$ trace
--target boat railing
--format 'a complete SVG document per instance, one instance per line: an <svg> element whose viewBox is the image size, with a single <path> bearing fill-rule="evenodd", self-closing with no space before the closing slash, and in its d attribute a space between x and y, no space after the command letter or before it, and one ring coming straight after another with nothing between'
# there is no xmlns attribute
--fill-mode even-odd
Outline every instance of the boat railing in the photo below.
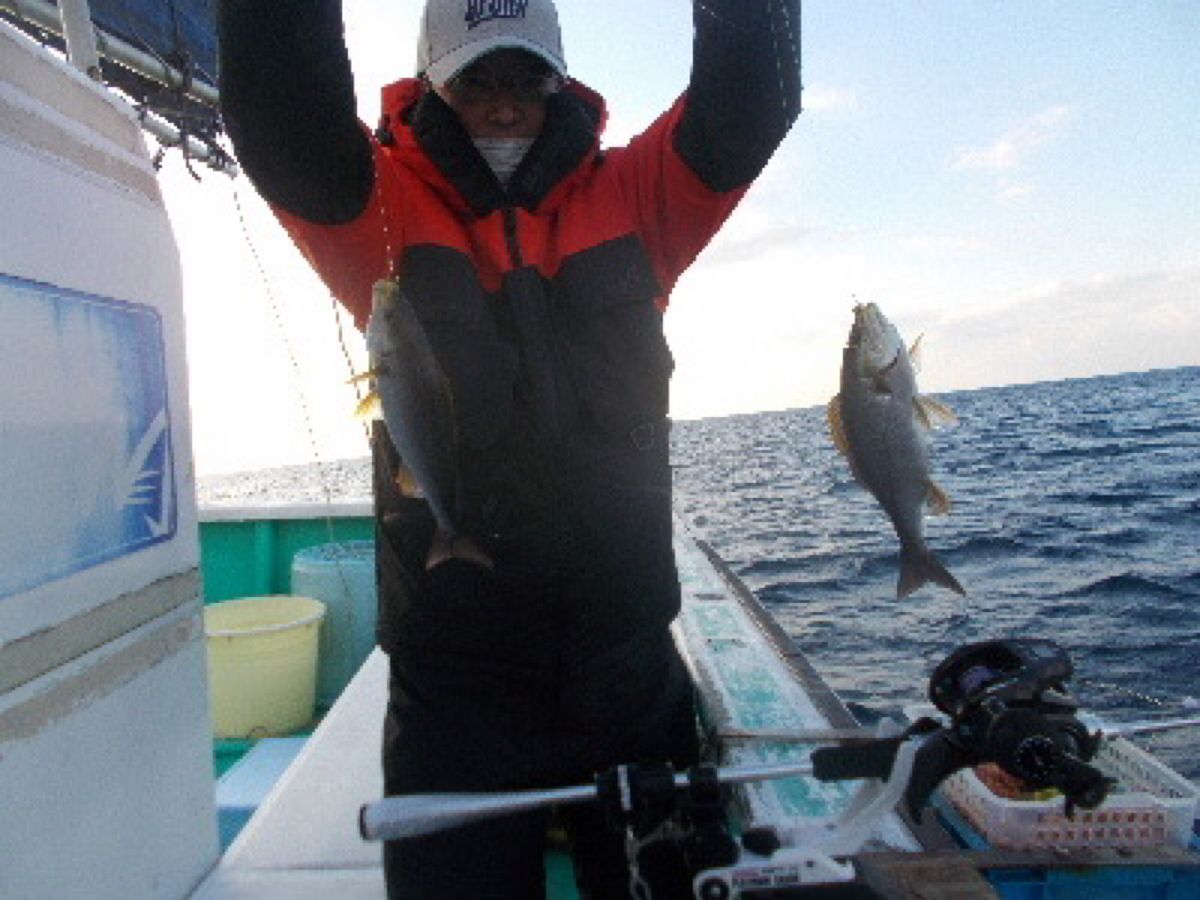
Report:
<svg viewBox="0 0 1200 900"><path fill-rule="evenodd" d="M214 109L219 106L219 94L217 88L178 69L159 56L147 52L96 26L92 21L88 0L61 0L57 6L45 0L0 0L0 11L7 12L20 26L30 25L63 39L66 45L67 59L74 66L96 81L101 81L99 60L103 57L171 91L177 91L187 98ZM139 111L140 125L166 147L184 147L189 159L203 162L215 170L233 176L237 171L232 159L217 146L194 138L144 108Z"/></svg>

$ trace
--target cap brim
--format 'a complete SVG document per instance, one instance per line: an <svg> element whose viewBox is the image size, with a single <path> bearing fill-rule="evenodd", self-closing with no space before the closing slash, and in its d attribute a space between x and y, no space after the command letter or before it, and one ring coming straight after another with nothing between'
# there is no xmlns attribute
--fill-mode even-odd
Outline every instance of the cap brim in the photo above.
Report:
<svg viewBox="0 0 1200 900"><path fill-rule="evenodd" d="M565 62L552 54L544 47L523 38L503 35L495 35L465 44L446 54L430 65L424 73L433 84L441 85L448 82L474 61L487 53L500 49L521 49L531 53L544 61L559 75L565 77L567 73Z"/></svg>

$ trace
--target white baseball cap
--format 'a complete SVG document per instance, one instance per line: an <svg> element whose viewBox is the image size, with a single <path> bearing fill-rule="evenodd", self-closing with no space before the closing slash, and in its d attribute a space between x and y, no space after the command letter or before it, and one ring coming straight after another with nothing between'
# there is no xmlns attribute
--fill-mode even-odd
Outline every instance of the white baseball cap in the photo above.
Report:
<svg viewBox="0 0 1200 900"><path fill-rule="evenodd" d="M418 51L418 72L424 74L434 84L445 84L477 58L496 49L517 48L533 53L548 64L560 75L566 75L558 16L553 0L427 0L422 20Z"/></svg>

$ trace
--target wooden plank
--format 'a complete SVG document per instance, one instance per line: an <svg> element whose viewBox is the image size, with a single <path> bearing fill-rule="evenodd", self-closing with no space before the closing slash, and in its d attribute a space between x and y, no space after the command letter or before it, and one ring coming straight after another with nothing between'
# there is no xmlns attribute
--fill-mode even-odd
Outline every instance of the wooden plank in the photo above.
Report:
<svg viewBox="0 0 1200 900"><path fill-rule="evenodd" d="M863 854L856 859L862 882L883 897L893 900L999 900L1000 895L964 854L956 853L938 854Z"/></svg>

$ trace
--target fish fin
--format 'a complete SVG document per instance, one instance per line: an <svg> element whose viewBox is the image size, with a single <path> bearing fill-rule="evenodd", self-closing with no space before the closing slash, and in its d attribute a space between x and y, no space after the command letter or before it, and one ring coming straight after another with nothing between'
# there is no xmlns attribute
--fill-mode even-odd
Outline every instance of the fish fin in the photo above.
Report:
<svg viewBox="0 0 1200 900"><path fill-rule="evenodd" d="M382 419L382 402L378 391L370 391L357 405L355 411L355 418L364 420Z"/></svg>
<svg viewBox="0 0 1200 900"><path fill-rule="evenodd" d="M494 564L491 559L473 539L466 535L456 535L439 528L435 533L426 560L425 567L428 571L455 558L490 570L494 569Z"/></svg>
<svg viewBox="0 0 1200 900"><path fill-rule="evenodd" d="M922 398L918 396L913 398L913 414L917 424L927 431L933 430L934 425L925 406L920 402Z"/></svg>
<svg viewBox="0 0 1200 900"><path fill-rule="evenodd" d="M925 549L901 553L901 569L897 589L897 598L902 599L928 583L938 584L962 596L966 596L966 592L957 580L931 551Z"/></svg>
<svg viewBox="0 0 1200 900"><path fill-rule="evenodd" d="M396 486L402 496L409 498L424 498L424 493L412 472L406 465L401 464L396 473L394 478Z"/></svg>
<svg viewBox="0 0 1200 900"><path fill-rule="evenodd" d="M921 334L913 342L908 351L910 363L915 372L919 372L921 368L923 356L922 351L922 346L923 334Z"/></svg>
<svg viewBox="0 0 1200 900"><path fill-rule="evenodd" d="M889 383L890 376L893 371L900 363L902 355L904 351L900 349L887 365L875 372L871 377L871 383L874 393L880 395L892 395L893 391L892 387Z"/></svg>
<svg viewBox="0 0 1200 900"><path fill-rule="evenodd" d="M913 398L914 412L918 421L930 430L940 427L950 427L958 424L959 419L952 409L946 405L928 396L918 395Z"/></svg>
<svg viewBox="0 0 1200 900"><path fill-rule="evenodd" d="M938 485L930 480L928 487L926 501L931 515L946 515L950 513L952 507L952 503L948 494Z"/></svg>
<svg viewBox="0 0 1200 900"><path fill-rule="evenodd" d="M844 456L849 457L849 445L843 422L841 397L840 393L833 397L827 406L827 419L830 433L833 443Z"/></svg>
<svg viewBox="0 0 1200 900"><path fill-rule="evenodd" d="M374 282L372 290L372 314L378 308L397 302L401 296L399 279L395 277L388 277Z"/></svg>
<svg viewBox="0 0 1200 900"><path fill-rule="evenodd" d="M368 381L377 379L379 375L384 371L380 368L372 368L365 372L353 375L346 383L349 385L356 385Z"/></svg>

